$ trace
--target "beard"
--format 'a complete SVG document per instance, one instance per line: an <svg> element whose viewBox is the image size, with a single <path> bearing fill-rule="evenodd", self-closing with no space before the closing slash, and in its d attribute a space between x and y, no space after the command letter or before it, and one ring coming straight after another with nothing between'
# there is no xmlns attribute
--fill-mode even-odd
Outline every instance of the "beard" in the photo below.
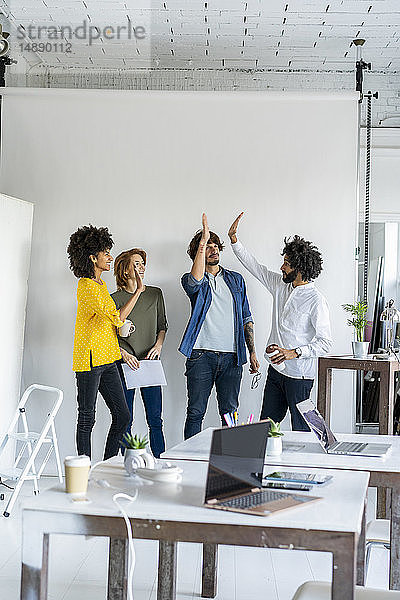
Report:
<svg viewBox="0 0 400 600"><path fill-rule="evenodd" d="M207 264L208 265L213 266L218 264L219 262L219 256L214 256L216 257L208 258L206 262Z"/></svg>
<svg viewBox="0 0 400 600"><path fill-rule="evenodd" d="M294 270L289 273L284 273L282 274L282 278L284 283L293 283L297 276L297 271Z"/></svg>

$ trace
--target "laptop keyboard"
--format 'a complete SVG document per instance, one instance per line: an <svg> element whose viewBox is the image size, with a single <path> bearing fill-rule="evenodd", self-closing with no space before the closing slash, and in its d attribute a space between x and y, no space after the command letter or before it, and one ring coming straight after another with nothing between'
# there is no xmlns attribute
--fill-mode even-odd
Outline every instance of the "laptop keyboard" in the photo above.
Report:
<svg viewBox="0 0 400 600"><path fill-rule="evenodd" d="M334 452L340 451L345 453L350 452L359 452L366 448L367 444L366 443L348 442L341 442L334 448Z"/></svg>
<svg viewBox="0 0 400 600"><path fill-rule="evenodd" d="M287 498L287 494L274 491L262 491L249 494L236 498L221 502L218 502L219 506L224 506L232 508L249 508L284 498Z"/></svg>

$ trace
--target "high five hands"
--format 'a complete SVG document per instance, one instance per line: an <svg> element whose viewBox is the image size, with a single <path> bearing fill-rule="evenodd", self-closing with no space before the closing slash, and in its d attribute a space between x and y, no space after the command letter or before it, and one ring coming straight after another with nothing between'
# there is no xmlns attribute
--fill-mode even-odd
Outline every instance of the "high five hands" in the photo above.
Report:
<svg viewBox="0 0 400 600"><path fill-rule="evenodd" d="M228 235L230 239L232 244L236 243L237 241L237 230L240 220L243 217L244 213L242 211L232 224L228 232Z"/></svg>

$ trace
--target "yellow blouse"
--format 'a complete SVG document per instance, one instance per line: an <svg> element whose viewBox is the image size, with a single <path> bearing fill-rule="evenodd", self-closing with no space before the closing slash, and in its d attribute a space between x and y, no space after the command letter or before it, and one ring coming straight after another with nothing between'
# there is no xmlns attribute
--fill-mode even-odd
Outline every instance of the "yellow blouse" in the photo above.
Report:
<svg viewBox="0 0 400 600"><path fill-rule="evenodd" d="M92 357L92 367L111 363L121 358L121 355L116 333L116 327L122 326L123 322L120 318L120 314L103 281L102 286L90 278L81 278L78 283L77 294L78 303L73 352L73 370L77 372L90 370L90 353Z"/></svg>

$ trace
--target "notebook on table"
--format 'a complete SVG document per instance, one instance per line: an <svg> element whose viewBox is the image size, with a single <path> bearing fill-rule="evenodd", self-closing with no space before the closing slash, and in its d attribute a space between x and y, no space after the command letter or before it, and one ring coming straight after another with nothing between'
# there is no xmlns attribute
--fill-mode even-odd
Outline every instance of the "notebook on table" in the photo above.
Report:
<svg viewBox="0 0 400 600"><path fill-rule="evenodd" d="M385 456L391 447L391 444L381 444L358 442L339 442L315 406L312 400L308 399L297 404L297 407L302 415L317 438L320 444L326 453L333 454L353 455L358 456L380 457Z"/></svg>
<svg viewBox="0 0 400 600"><path fill-rule="evenodd" d="M262 482L264 462L269 425L269 421L261 421L257 423L229 428L216 429L213 433L211 444L204 505L209 508L265 516L274 512L305 504L320 499L310 496L262 489Z"/></svg>

